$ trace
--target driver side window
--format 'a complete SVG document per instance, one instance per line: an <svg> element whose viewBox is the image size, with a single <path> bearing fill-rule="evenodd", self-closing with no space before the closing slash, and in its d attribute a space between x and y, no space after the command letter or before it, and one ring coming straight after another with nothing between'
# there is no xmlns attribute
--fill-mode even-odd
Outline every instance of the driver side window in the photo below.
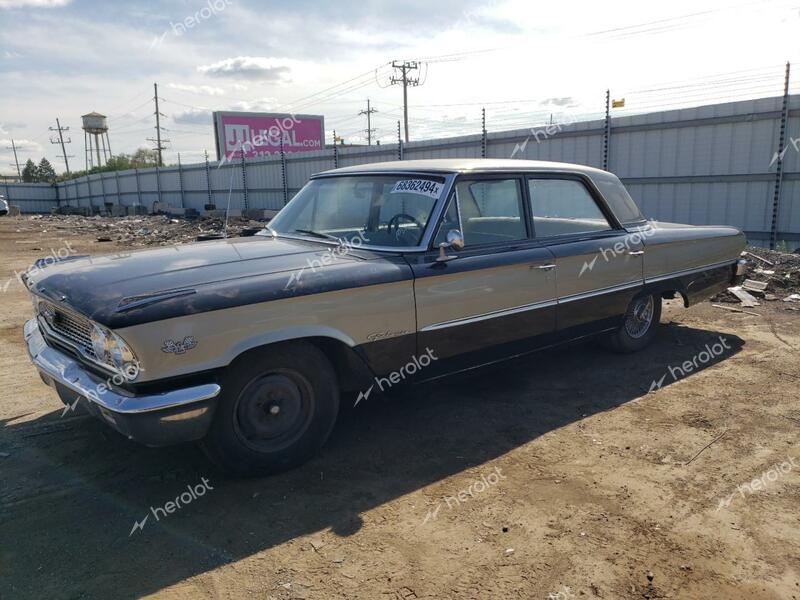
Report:
<svg viewBox="0 0 800 600"><path fill-rule="evenodd" d="M460 181L456 187L459 208L464 237L465 247L502 243L526 239L527 235L520 181L514 177L507 179L493 179Z"/></svg>

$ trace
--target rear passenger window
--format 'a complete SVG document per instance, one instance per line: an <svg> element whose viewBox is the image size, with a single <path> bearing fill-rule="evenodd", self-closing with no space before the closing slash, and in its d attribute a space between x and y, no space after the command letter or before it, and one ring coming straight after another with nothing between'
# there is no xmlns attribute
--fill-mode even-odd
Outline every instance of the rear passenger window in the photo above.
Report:
<svg viewBox="0 0 800 600"><path fill-rule="evenodd" d="M528 183L530 196L531 210L536 238L542 238L570 234L575 234L610 230L612 227L584 185L578 181L562 179L530 179Z"/></svg>
<svg viewBox="0 0 800 600"><path fill-rule="evenodd" d="M524 220L523 202L518 179L462 181L456 185L465 245L471 246L506 242L528 238Z"/></svg>

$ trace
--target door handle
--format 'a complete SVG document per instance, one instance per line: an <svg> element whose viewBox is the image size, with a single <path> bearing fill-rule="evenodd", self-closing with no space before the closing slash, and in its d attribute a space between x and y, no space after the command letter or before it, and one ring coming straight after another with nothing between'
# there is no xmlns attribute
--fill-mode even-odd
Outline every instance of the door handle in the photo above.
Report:
<svg viewBox="0 0 800 600"><path fill-rule="evenodd" d="M540 270L544 270L548 271L552 270L557 266L554 264L543 264L545 265L540 265L535 267ZM533 265L531 265L531 268L533 268Z"/></svg>
<svg viewBox="0 0 800 600"><path fill-rule="evenodd" d="M633 256L637 256L642 255L644 254L644 250L639 250L641 251L630 251L629 250L628 255Z"/></svg>

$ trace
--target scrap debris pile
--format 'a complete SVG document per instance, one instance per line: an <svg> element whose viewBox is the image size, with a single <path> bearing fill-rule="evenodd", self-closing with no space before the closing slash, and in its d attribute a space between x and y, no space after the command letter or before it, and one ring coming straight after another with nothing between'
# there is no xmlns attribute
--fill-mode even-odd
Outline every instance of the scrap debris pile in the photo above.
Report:
<svg viewBox="0 0 800 600"><path fill-rule="evenodd" d="M737 304L744 309L758 306L763 302L784 302L789 310L800 310L800 254L785 253L759 248L748 248L744 256L750 263L747 277L741 285L732 287L712 298L712 302Z"/></svg>
<svg viewBox="0 0 800 600"><path fill-rule="evenodd" d="M225 219L217 217L200 217L195 219L177 218L166 215L151 215L116 217L68 215L54 215L42 216L37 215L29 217L28 224L37 225L45 232L49 231L58 235L64 234L75 235L95 235L98 242L112 242L119 246L136 247L171 245L223 237ZM227 228L227 237L236 237L252 235L264 228L265 223L237 217L229 217Z"/></svg>

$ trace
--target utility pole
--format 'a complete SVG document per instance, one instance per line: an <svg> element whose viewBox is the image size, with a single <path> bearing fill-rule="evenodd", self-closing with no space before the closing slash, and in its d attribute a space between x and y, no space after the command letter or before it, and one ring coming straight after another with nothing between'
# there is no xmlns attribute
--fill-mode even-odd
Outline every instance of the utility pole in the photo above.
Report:
<svg viewBox="0 0 800 600"><path fill-rule="evenodd" d="M408 113L407 88L410 86L414 87L419 85L419 78L411 78L408 76L409 72L420 69L418 61L392 61L392 67L400 70L400 77L392 77L389 82L393 85L402 83L403 89L403 100L404 122L405 139L406 143L409 141Z"/></svg>
<svg viewBox="0 0 800 600"><path fill-rule="evenodd" d="M171 141L167 139L162 140L161 135L162 128L160 125L160 116L167 116L159 112L158 97L158 92L157 83L154 83L154 95L155 107L156 127L155 125L156 133L156 138L147 138L147 140L156 143L155 149L157 152L157 166L161 167L163 164L162 151L166 148L161 143Z"/></svg>
<svg viewBox="0 0 800 600"><path fill-rule="evenodd" d="M370 108L370 101L371 100L367 99L367 109L359 111L359 115L367 115L367 129L365 130L367 134L368 146L371 146L372 135L375 130L371 128L371 114L377 112L377 109Z"/></svg>
<svg viewBox="0 0 800 600"><path fill-rule="evenodd" d="M53 144L60 144L62 151L62 158L64 158L66 170L67 175L69 176L70 172L68 164L68 158L72 156L67 155L65 148L65 143L67 143L71 143L71 138L68 138L65 142L63 138L63 132L69 130L69 127L61 127L60 124L58 117L56 120L57 124L56 128L49 127L49 131L57 131L59 136L59 141L52 138L49 140Z"/></svg>
<svg viewBox="0 0 800 600"><path fill-rule="evenodd" d="M7 147L5 148L8 149L12 149L13 151L16 169L18 174L18 176L21 181L21 173L19 164L14 140L11 137L11 144L12 144L11 148Z"/></svg>

